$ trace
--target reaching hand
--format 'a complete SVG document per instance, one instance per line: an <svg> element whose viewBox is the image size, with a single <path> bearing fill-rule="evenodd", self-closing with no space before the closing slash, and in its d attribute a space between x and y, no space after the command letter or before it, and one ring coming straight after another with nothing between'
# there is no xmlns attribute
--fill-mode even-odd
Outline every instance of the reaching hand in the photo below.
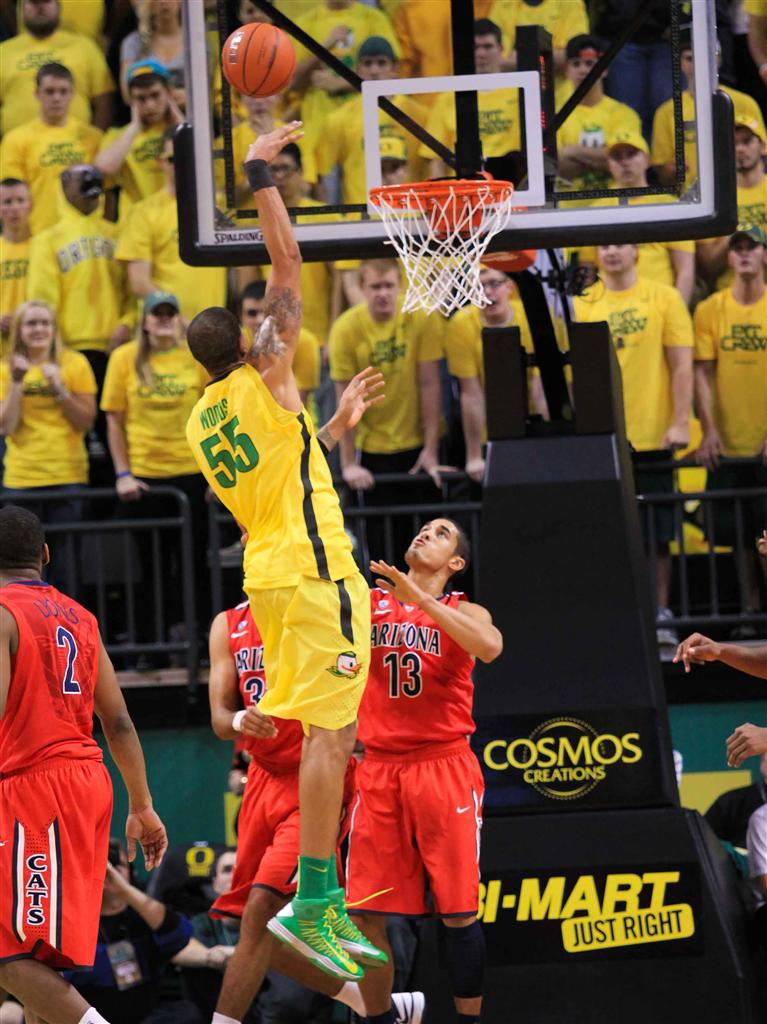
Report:
<svg viewBox="0 0 767 1024"><path fill-rule="evenodd" d="M729 767L737 768L749 757L767 753L767 728L760 728L748 722L735 729L733 733L726 741L726 747L727 763Z"/></svg>
<svg viewBox="0 0 767 1024"><path fill-rule="evenodd" d="M409 472L410 475L414 475L422 469L430 476L436 487L441 487L441 478L440 474L443 472L455 472L455 467L447 465L440 465L435 455L429 450L423 447L415 463Z"/></svg>
<svg viewBox="0 0 767 1024"><path fill-rule="evenodd" d="M376 585L403 602L419 605L425 596L424 591L414 583L412 579L395 567L383 561L370 561L370 570L375 574L381 574L384 578L376 578Z"/></svg>
<svg viewBox="0 0 767 1024"><path fill-rule="evenodd" d="M699 633L695 633L679 644L672 663L684 662L685 672L689 673L691 664L702 664L720 659L722 646Z"/></svg>
<svg viewBox="0 0 767 1024"><path fill-rule="evenodd" d="M345 432L356 427L365 411L372 406L380 403L386 398L382 390L385 385L383 374L368 366L350 381L341 396L335 413L329 422L332 436L337 439Z"/></svg>
<svg viewBox="0 0 767 1024"><path fill-rule="evenodd" d="M246 157L246 162L253 160L263 160L269 163L279 154L286 145L296 142L302 138L304 133L301 121L293 121L286 125L277 128L263 135L258 136L248 149Z"/></svg>
<svg viewBox="0 0 767 1024"><path fill-rule="evenodd" d="M141 844L146 868L150 870L160 864L168 845L166 830L161 820L153 808L149 806L139 810L131 811L127 818L125 831L127 842L129 863L135 859L137 842Z"/></svg>

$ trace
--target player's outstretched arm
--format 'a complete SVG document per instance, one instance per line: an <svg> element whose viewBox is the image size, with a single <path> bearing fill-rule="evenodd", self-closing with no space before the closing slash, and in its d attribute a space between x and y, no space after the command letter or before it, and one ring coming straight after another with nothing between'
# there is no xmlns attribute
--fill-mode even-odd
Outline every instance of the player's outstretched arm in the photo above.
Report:
<svg viewBox="0 0 767 1024"><path fill-rule="evenodd" d="M416 584L410 577L395 567L381 561L371 561L370 570L381 578L376 579L376 585L401 601L419 606L457 643L470 655L486 663L494 661L503 651L503 639L501 633L493 624L489 611L478 604L463 602L455 609L443 604Z"/></svg>
<svg viewBox="0 0 767 1024"><path fill-rule="evenodd" d="M384 401L385 395L383 389L385 385L383 374L368 366L350 381L339 398L335 413L317 433L317 437L329 453L343 435L356 427L365 411L372 406Z"/></svg>
<svg viewBox="0 0 767 1024"><path fill-rule="evenodd" d="M125 783L129 800L129 811L126 823L126 834L129 862L135 858L137 841L141 845L147 870L160 864L168 844L165 827L153 807L147 780L144 757L138 736L129 714L110 659L101 642L100 647L98 676L95 692L95 710L101 722L110 752Z"/></svg>
<svg viewBox="0 0 767 1024"><path fill-rule="evenodd" d="M719 643L699 633L694 633L680 644L673 659L674 663L682 662L688 674L693 664L703 664L714 661L719 661L737 670L767 680L767 645L756 647L748 647L734 643Z"/></svg>
<svg viewBox="0 0 767 1024"><path fill-rule="evenodd" d="M211 713L211 722L214 733L222 740L232 740L241 735L258 738L270 738L277 735L277 730L271 718L259 711L257 707L243 708L238 686L236 667L228 642L228 626L226 612L221 612L214 618L209 635L209 646L210 666L208 688Z"/></svg>
<svg viewBox="0 0 767 1024"><path fill-rule="evenodd" d="M265 354L282 355L295 350L301 322L301 306L300 283L301 255L285 205L269 174L268 165L288 144L298 141L302 136L301 122L296 121L259 136L249 148L246 157L245 168L259 214L259 225L272 264L265 296L265 319L255 343Z"/></svg>

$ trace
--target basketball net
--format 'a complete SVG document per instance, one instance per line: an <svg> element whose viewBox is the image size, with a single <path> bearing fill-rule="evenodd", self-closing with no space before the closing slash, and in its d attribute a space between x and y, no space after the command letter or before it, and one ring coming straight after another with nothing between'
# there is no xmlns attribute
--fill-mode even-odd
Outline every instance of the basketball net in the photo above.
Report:
<svg viewBox="0 0 767 1024"><path fill-rule="evenodd" d="M379 212L390 240L404 264L408 284L402 307L403 312L422 310L429 312L440 311L446 315L469 303L481 308L489 304L479 279L481 259L491 239L506 226L511 212L514 189L512 183L485 179L470 180L450 179L439 181L383 186L371 190L371 202Z"/></svg>

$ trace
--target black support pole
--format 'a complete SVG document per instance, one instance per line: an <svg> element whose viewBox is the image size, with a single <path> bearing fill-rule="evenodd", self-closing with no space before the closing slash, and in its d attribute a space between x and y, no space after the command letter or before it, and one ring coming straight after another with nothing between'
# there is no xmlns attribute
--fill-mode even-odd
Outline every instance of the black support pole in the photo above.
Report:
<svg viewBox="0 0 767 1024"><path fill-rule="evenodd" d="M482 151L479 130L478 97L476 91L457 91L455 97L457 131L456 136L456 174L458 178L475 177L482 167ZM452 26L452 40L454 71L455 75L470 75L475 73L474 42L474 18L473 3L462 0L451 0Z"/></svg>

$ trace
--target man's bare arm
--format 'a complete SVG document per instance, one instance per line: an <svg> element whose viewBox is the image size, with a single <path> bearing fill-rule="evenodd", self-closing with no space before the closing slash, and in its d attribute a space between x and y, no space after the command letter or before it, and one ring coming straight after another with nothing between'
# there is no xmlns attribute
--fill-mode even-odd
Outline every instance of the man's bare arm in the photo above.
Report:
<svg viewBox="0 0 767 1024"><path fill-rule="evenodd" d="M134 860L137 840L142 847L146 866L149 870L160 863L168 844L165 828L153 807L147 780L143 752L134 726L129 714L110 659L100 643L98 676L95 692L95 710L101 722L110 752L124 781L129 796L129 812L126 824L126 833L129 860Z"/></svg>
<svg viewBox="0 0 767 1024"><path fill-rule="evenodd" d="M767 645L752 647L734 643L719 643L699 633L694 633L680 644L673 659L675 663L683 662L686 672L690 671L690 665L719 661L737 670L758 678L767 679Z"/></svg>
<svg viewBox="0 0 767 1024"><path fill-rule="evenodd" d="M255 705L243 710L238 684L235 661L229 648L227 614L221 611L215 618L211 627L209 638L210 671L208 684L212 729L221 740L233 740L240 734L253 738L272 738L278 734L271 718L259 711Z"/></svg>

